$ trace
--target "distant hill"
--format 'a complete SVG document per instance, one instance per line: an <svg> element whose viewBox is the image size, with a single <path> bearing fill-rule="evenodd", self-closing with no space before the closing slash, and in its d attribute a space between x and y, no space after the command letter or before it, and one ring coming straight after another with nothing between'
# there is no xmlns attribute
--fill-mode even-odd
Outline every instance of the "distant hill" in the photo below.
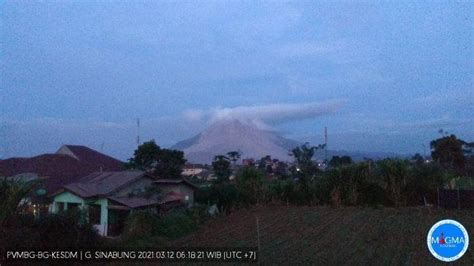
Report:
<svg viewBox="0 0 474 266"><path fill-rule="evenodd" d="M334 156L349 156L355 161L361 161L366 159L367 158L375 160L387 158L404 158L408 156L406 155L401 155L397 153L385 152L372 152L356 151L334 150L328 150L327 153L327 158L330 159ZM324 150L318 150L313 158L313 159L322 160L326 157L325 156Z"/></svg>
<svg viewBox="0 0 474 266"><path fill-rule="evenodd" d="M184 151L187 161L194 163L210 163L213 159L215 155L224 154L230 151L240 151L243 158L250 158L259 159L267 155L271 155L274 158L285 161L293 161L293 159L289 154L290 150L304 143L283 137L275 132L260 129L254 125L243 123L236 119L234 120L223 120L216 122L200 133L193 137L179 142L170 148ZM328 150L327 155L329 160L333 156L349 155L356 161L364 160L364 158L379 159L389 157L401 157L395 153L373 152L363 152L341 151ZM314 159L321 160L325 159L325 154L324 150L318 150L315 155Z"/></svg>

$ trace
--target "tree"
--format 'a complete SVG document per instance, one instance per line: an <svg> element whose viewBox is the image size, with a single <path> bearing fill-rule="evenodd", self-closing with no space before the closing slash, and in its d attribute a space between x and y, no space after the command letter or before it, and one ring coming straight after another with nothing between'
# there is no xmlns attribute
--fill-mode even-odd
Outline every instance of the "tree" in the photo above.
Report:
<svg viewBox="0 0 474 266"><path fill-rule="evenodd" d="M270 155L265 155L267 156L262 157L258 162L257 168L262 171L266 171L267 167L267 162L272 160Z"/></svg>
<svg viewBox="0 0 474 266"><path fill-rule="evenodd" d="M283 179L287 178L287 170L288 166L285 162L279 161L278 160L277 165L275 170L275 174L279 176L279 177Z"/></svg>
<svg viewBox="0 0 474 266"><path fill-rule="evenodd" d="M413 161L417 164L420 165L418 164L423 164L424 160L424 158L418 153L417 153L410 159Z"/></svg>
<svg viewBox="0 0 474 266"><path fill-rule="evenodd" d="M128 163L126 164L126 168L131 169L140 169L145 171L152 172L156 166L156 159L160 153L161 149L155 142L156 141L152 139L151 141L145 142L139 146L134 152L133 158L130 158Z"/></svg>
<svg viewBox="0 0 474 266"><path fill-rule="evenodd" d="M254 204L258 202L263 193L262 194L264 180L264 176L262 172L252 167L246 167L239 171L236 178L237 180L237 187L240 193L245 201L250 204Z"/></svg>
<svg viewBox="0 0 474 266"><path fill-rule="evenodd" d="M212 164L213 168L215 175L216 175L219 182L224 182L222 181L228 180L229 176L231 175L230 164L229 158L223 155L216 155Z"/></svg>
<svg viewBox="0 0 474 266"><path fill-rule="evenodd" d="M231 151L227 153L227 157L228 157L230 161L232 161L234 168L236 164L236 163L240 158L241 157L241 153L238 151Z"/></svg>
<svg viewBox="0 0 474 266"><path fill-rule="evenodd" d="M462 148L465 143L463 140L457 139L455 135L451 135L449 136L445 136L435 140L431 141L430 146L432 150L431 154L433 159L445 167L450 168L455 168L460 169L464 168L465 163L466 159Z"/></svg>
<svg viewBox="0 0 474 266"><path fill-rule="evenodd" d="M158 177L176 179L181 177L182 169L186 161L184 158L184 152L177 150L165 149L161 149L157 157L157 162L156 166L155 173Z"/></svg>
<svg viewBox="0 0 474 266"><path fill-rule="evenodd" d="M296 165L296 171L303 175L311 175L318 171L317 167L312 160L312 158L314 155L316 150L325 148L325 145L313 146L309 146L309 143L305 143L305 144L299 147L294 148L291 152L292 152L292 156L294 156Z"/></svg>
<svg viewBox="0 0 474 266"><path fill-rule="evenodd" d="M178 150L162 149L156 144L154 140L145 142L136 149L134 153L134 157L129 159L129 162L125 165L130 169L140 169L148 172L158 177L165 178L180 178L183 167L186 161L184 158L184 153Z"/></svg>
<svg viewBox="0 0 474 266"><path fill-rule="evenodd" d="M390 200L398 207L406 204L406 198L404 193L409 183L412 183L412 179L413 179L409 170L408 165L405 161L397 159L385 159L378 162L377 164L380 175L384 181L384 185L383 186Z"/></svg>
<svg viewBox="0 0 474 266"><path fill-rule="evenodd" d="M340 156L342 157L337 156L333 156L330 161L329 164L329 166L334 167L338 167L344 165L352 164L352 158L349 156Z"/></svg>
<svg viewBox="0 0 474 266"><path fill-rule="evenodd" d="M21 180L8 180L0 177L0 225L6 225L11 218L20 211L21 211L24 206L21 203L23 199L24 199L37 187L38 183L37 181L33 181L25 182Z"/></svg>

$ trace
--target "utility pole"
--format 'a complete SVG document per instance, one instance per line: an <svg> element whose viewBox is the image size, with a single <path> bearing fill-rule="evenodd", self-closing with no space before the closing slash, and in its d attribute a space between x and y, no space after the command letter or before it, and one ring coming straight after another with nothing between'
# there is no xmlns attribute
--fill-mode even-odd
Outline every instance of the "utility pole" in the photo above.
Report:
<svg viewBox="0 0 474 266"><path fill-rule="evenodd" d="M327 150L328 138L327 131L327 127L325 127L325 133L324 131L325 137L325 160L327 163Z"/></svg>

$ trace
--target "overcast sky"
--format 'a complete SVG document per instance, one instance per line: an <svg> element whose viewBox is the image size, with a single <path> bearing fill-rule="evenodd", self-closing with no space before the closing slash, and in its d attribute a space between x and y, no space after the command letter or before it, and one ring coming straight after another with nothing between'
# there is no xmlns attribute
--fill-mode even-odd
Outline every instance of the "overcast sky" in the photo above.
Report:
<svg viewBox="0 0 474 266"><path fill-rule="evenodd" d="M468 141L474 141L474 108L473 1L435 1L369 1L363 4L340 1L295 1L286 3L279 1L145 1L42 1L37 3L22 1L4 1L0 4L1 24L0 158L35 155L55 151L63 143L87 145L122 159L131 157L136 141L136 117L141 118L141 140L154 139L164 148L196 134L213 121L228 117L251 120L263 127L278 131L287 137L316 144L322 142L324 125L328 127L330 149L358 151L387 151L400 153L423 152L423 144L440 135L436 132L441 128Z"/></svg>

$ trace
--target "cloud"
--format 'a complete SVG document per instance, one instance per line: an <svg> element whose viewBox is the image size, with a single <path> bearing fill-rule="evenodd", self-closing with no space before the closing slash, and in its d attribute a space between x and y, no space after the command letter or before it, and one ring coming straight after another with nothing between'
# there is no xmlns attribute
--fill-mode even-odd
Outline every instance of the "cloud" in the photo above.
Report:
<svg viewBox="0 0 474 266"><path fill-rule="evenodd" d="M288 58L297 57L317 56L326 55L337 51L345 48L345 44L341 41L331 42L307 41L291 43L282 46L275 49L275 54L279 56Z"/></svg>
<svg viewBox="0 0 474 266"><path fill-rule="evenodd" d="M449 105L454 106L462 106L460 107L468 106L472 106L474 103L474 94L468 87L464 90L447 89L439 91L436 91L428 95L423 96L415 98L413 100L414 105L418 106L427 107L436 107Z"/></svg>
<svg viewBox="0 0 474 266"><path fill-rule="evenodd" d="M389 134L407 134L422 133L422 134L430 132L437 134L438 130L442 128L454 133L458 131L462 127L462 131L467 132L472 132L474 119L468 118L451 117L448 113L441 116L428 119L408 121L401 121L400 119L396 119L384 118L386 119L375 118L363 113L350 113L343 117L340 117L341 125L345 125L345 128L339 128L339 132L366 133Z"/></svg>
<svg viewBox="0 0 474 266"><path fill-rule="evenodd" d="M137 133L137 125L135 119L119 122L103 121L95 119L67 119L46 117L28 120L0 119L0 158L24 156L34 156L39 154L55 152L63 144L75 144L87 146L123 160L129 159L136 147ZM162 116L164 117L140 119L140 137L141 143L154 138L161 147L168 147L185 138L189 137L191 132L199 131L205 126L202 122L190 119L184 116Z"/></svg>
<svg viewBox="0 0 474 266"><path fill-rule="evenodd" d="M407 130L431 130L435 131L442 128L453 128L467 125L473 121L472 119L455 119L451 118L447 115L442 116L444 117L439 118L420 121L416 122L402 123L394 124L396 123L390 123L384 126L388 129L391 129L396 132L403 132Z"/></svg>
<svg viewBox="0 0 474 266"><path fill-rule="evenodd" d="M212 123L221 120L232 119L236 119L242 122L250 123L264 127L268 127L267 123L272 124L277 124L291 121L295 121L319 117L321 116L333 114L342 107L345 101L340 99L323 102L315 102L296 104L273 104L257 106L220 107L210 109L206 111L193 109L184 111L183 116L187 119L192 120L206 118L208 122Z"/></svg>

